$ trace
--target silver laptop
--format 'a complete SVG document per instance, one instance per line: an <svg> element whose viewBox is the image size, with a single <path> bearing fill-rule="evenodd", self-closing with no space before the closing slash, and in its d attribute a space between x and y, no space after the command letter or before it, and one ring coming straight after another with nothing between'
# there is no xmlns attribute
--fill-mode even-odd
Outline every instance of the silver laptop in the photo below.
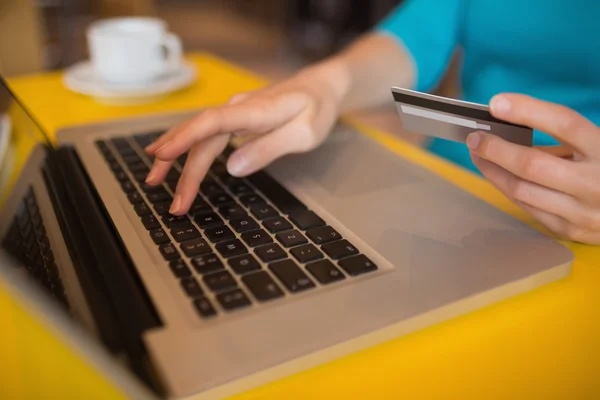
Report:
<svg viewBox="0 0 600 400"><path fill-rule="evenodd" d="M337 125L328 141L312 153L287 157L244 180L229 176L223 164L230 148L213 165L188 216L175 217L166 213L185 157L175 165L163 186L153 189L142 184L152 162L141 150L168 128L191 115L183 114L151 117L69 129L58 132L55 147L48 142L35 148L4 203L0 220L0 274L8 289L131 397L190 398L222 398L465 313L568 275L573 255L568 249L426 170L410 163L346 125ZM2 82L0 89L2 112L12 120L13 135L47 136Z"/></svg>

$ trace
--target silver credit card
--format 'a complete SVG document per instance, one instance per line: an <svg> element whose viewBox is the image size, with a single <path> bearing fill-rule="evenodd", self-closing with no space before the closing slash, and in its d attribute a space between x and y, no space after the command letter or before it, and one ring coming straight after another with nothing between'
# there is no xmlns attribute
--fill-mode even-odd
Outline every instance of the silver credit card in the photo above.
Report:
<svg viewBox="0 0 600 400"><path fill-rule="evenodd" d="M475 131L481 131L496 135L508 141L525 146L531 146L533 141L533 130L528 127L511 123L497 119L491 115L488 106L424 93L397 87L393 87L392 92L395 102L397 111L400 116L404 130L415 133L464 143L468 135Z"/></svg>

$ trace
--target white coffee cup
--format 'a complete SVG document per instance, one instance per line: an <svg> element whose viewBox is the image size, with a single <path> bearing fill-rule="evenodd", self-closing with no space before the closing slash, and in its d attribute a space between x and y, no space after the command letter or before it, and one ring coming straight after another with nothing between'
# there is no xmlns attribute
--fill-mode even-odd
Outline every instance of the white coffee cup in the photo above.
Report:
<svg viewBox="0 0 600 400"><path fill-rule="evenodd" d="M165 22L159 19L146 17L125 17L100 20L92 24L87 31L88 45L92 64L95 71L101 79L113 83L140 83L150 81L175 70L180 66L182 55L182 47L180 39L174 34L167 32Z"/></svg>

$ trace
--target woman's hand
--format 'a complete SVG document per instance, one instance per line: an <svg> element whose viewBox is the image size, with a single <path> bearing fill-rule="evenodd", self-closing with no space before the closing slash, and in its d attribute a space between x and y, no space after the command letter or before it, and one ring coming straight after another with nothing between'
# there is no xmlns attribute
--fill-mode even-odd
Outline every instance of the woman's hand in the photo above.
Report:
<svg viewBox="0 0 600 400"><path fill-rule="evenodd" d="M565 239L592 244L600 244L600 128L574 111L559 105L541 101L527 96L514 94L502 94L493 98L490 104L491 112L496 118L523 125L545 132L562 142L564 146L530 148L510 143L494 135L476 132L468 137L467 142L474 163L491 183L516 204L528 212L549 229Z"/></svg>
<svg viewBox="0 0 600 400"><path fill-rule="evenodd" d="M225 106L206 110L194 118L172 129L147 148L147 152L155 156L155 161L146 181L150 186L162 183L176 158L189 151L189 155L181 175L170 212L175 215L186 214L197 195L199 185L216 157L223 151L232 135L260 135L247 142L232 154L227 163L228 171L235 176L244 176L257 171L283 155L309 151L323 142L332 128L338 116L345 92L344 72L337 64L332 63L306 70L282 83L253 92L234 95Z"/></svg>

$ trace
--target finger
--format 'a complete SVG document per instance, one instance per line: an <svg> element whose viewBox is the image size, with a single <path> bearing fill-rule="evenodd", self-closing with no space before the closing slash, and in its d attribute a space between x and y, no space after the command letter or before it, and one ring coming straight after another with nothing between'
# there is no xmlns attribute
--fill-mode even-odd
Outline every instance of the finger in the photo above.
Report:
<svg viewBox="0 0 600 400"><path fill-rule="evenodd" d="M474 132L467 137L467 146L480 157L493 163L521 178L558 191L575 195L579 194L580 188L587 186L582 184L577 174L573 173L573 169L577 168L577 164L569 161L558 158L534 148L527 147L508 142L495 135L478 132Z"/></svg>
<svg viewBox="0 0 600 400"><path fill-rule="evenodd" d="M252 92L242 92L234 95L227 101L226 105L235 105L240 103L244 101L249 98Z"/></svg>
<svg viewBox="0 0 600 400"><path fill-rule="evenodd" d="M560 237L567 240L589 244L600 244L600 231L587 229L579 227L560 217L540 210L525 204L514 202L520 207L530 214L543 225L548 229Z"/></svg>
<svg viewBox="0 0 600 400"><path fill-rule="evenodd" d="M216 157L223 152L229 140L229 135L224 134L219 136L209 138L202 142L197 144L192 148L185 164L175 192L175 196L169 212L174 215L182 215L187 213L196 197L198 195L199 185L204 178L210 166Z"/></svg>
<svg viewBox="0 0 600 400"><path fill-rule="evenodd" d="M155 160L149 173L145 181L149 186L155 186L163 182L166 176L173 165L173 161L167 161Z"/></svg>
<svg viewBox="0 0 600 400"><path fill-rule="evenodd" d="M569 146L561 145L557 145L555 146L535 146L534 148L547 154L557 157L567 159L572 159L574 154L573 150Z"/></svg>
<svg viewBox="0 0 600 400"><path fill-rule="evenodd" d="M525 211L542 224L542 225L555 234L562 236L564 236L567 229L569 225L568 221L561 217L536 208L524 203L514 200L513 202L519 207Z"/></svg>
<svg viewBox="0 0 600 400"><path fill-rule="evenodd" d="M187 120L172 128L162 135L154 142L145 148L144 151L148 154L152 155L165 144L169 142L172 138L182 130L187 128L192 121L191 120Z"/></svg>
<svg viewBox="0 0 600 400"><path fill-rule="evenodd" d="M319 144L317 143L316 136L308 125L300 121L295 121L266 135L261 136L245 143L230 156L227 163L228 170L231 175L240 177L251 174L265 167L277 159L287 154L307 151Z"/></svg>
<svg viewBox="0 0 600 400"><path fill-rule="evenodd" d="M573 110L560 105L532 98L528 96L516 94L502 94L494 97L490 103L491 112L496 117L503 120L537 129L550 135L563 143L568 144L583 154L594 153L600 146L600 129L591 122Z"/></svg>
<svg viewBox="0 0 600 400"><path fill-rule="evenodd" d="M250 101L235 105L206 110L193 120L187 128L179 132L169 142L164 144L156 153L156 157L165 160L174 159L189 149L193 144L198 143L208 137L218 134L236 132L244 130L256 133L267 132L282 125L301 111L306 105L306 97L301 95L297 96L292 95L273 100Z"/></svg>
<svg viewBox="0 0 600 400"><path fill-rule="evenodd" d="M481 172L493 185L510 199L536 208L542 211L559 216L572 223L578 226L593 228L592 224L596 224L600 219L596 212L581 203L571 196L539 185L535 183L524 180L495 164L481 158L474 158L474 162Z"/></svg>

